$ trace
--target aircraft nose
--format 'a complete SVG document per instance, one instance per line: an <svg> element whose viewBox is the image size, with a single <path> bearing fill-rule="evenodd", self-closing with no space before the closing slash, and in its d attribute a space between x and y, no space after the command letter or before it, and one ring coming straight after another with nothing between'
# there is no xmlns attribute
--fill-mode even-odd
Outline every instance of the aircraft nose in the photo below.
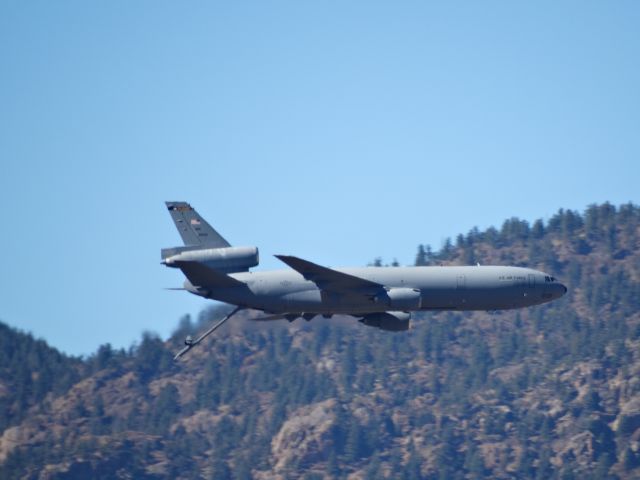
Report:
<svg viewBox="0 0 640 480"><path fill-rule="evenodd" d="M559 284L560 289L561 291L560 296L561 296L565 295L568 291L567 287L563 284Z"/></svg>

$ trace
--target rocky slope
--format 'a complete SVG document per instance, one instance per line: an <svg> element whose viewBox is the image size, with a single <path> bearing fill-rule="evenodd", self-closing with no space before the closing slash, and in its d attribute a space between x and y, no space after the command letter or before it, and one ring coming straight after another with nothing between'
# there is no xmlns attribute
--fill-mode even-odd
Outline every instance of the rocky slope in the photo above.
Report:
<svg viewBox="0 0 640 480"><path fill-rule="evenodd" d="M417 264L524 264L551 272L570 287L569 295L554 304L498 314L442 312L419 315L409 332L391 333L369 328L347 318L262 324L241 317L225 326L224 334L194 350L183 362L176 364L170 358L184 336L223 314L220 308L204 312L196 325L184 318L174 336L165 342L148 333L129 351L116 351L105 345L88 360L69 359L40 343L39 355L18 346L35 340L3 326L3 349L13 351L0 362L0 404L5 415L0 438L0 478L175 478L255 479L403 478L414 479L537 478L640 478L640 209L630 204L616 208L608 204L591 206L583 213L561 211L547 222L506 221L500 229L473 230L435 253L421 245L416 260Z"/></svg>

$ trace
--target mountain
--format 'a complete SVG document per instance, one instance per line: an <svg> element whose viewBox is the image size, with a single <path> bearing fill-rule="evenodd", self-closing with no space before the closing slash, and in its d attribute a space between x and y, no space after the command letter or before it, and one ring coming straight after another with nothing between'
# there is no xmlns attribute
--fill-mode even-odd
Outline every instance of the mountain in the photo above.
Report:
<svg viewBox="0 0 640 480"><path fill-rule="evenodd" d="M525 265L552 273L570 288L567 296L548 305L498 313L427 312L416 317L409 332L389 333L364 326L349 318L318 319L311 321L256 323L241 314L187 356L184 362L173 363L172 356L186 334L197 332L227 311L220 306L204 311L196 323L184 317L172 337L165 341L148 332L129 350L116 350L106 344L86 359L67 357L30 336L0 324L0 478L59 479L91 478L276 479L396 479L628 479L640 477L640 208L631 204L616 207L607 203L588 207L584 213L563 209L546 222L509 219L500 228L474 229L434 253L429 246L419 245L416 264L502 264Z"/></svg>

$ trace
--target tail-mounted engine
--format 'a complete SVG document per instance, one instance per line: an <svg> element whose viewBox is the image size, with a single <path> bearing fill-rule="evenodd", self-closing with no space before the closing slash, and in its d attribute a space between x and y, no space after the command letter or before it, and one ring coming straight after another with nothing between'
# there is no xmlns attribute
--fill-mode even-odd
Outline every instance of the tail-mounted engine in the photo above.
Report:
<svg viewBox="0 0 640 480"><path fill-rule="evenodd" d="M259 253L257 247L239 247L207 248L188 246L163 249L162 252L163 263L170 267L177 267L176 261L188 261L200 263L221 272L227 273L247 271L249 268L257 266L259 262Z"/></svg>

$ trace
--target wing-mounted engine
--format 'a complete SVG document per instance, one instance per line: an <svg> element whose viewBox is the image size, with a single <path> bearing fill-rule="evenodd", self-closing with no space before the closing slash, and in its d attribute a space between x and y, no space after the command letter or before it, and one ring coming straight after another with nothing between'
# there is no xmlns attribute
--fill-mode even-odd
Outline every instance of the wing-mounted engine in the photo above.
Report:
<svg viewBox="0 0 640 480"><path fill-rule="evenodd" d="M397 311L392 312L384 312L374 313L366 315L361 319L359 321L365 325L380 328L378 329L389 331L404 331L409 330L411 314L407 312Z"/></svg>
<svg viewBox="0 0 640 480"><path fill-rule="evenodd" d="M394 310L403 311L409 311L420 310L422 302L420 290L413 288L390 288L379 293L373 297L374 302L379 303Z"/></svg>
<svg viewBox="0 0 640 480"><path fill-rule="evenodd" d="M213 248L203 248L199 246L186 246L184 247L179 247L163 249L161 253L164 264L170 267L178 267L180 262L196 262L221 272L227 273L247 271L249 268L257 266L259 262L259 253L257 247L235 247Z"/></svg>

